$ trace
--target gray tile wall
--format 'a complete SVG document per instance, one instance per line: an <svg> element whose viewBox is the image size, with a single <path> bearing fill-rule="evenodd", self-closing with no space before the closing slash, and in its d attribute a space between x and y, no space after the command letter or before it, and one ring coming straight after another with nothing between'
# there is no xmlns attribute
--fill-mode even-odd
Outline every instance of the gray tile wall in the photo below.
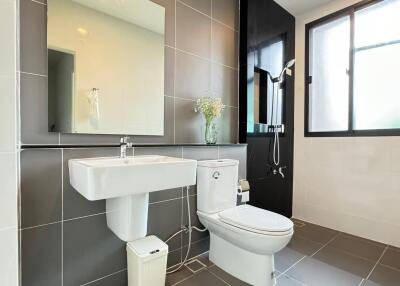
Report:
<svg viewBox="0 0 400 286"><path fill-rule="evenodd" d="M105 277L109 286L126 285L126 258L125 243L119 240L108 228L106 224L105 201L88 201L70 186L67 161L72 158L100 156L112 156L118 154L118 148L92 148L26 149L21 152L21 254L22 286L55 286L60 285L71 286L101 283L98 279ZM149 203L148 234L154 234L164 240L188 224L186 193L182 188L159 192L151 193ZM207 146L203 147L144 147L136 148L136 154L158 154L196 159L198 160L224 158L232 158L240 160L240 178L246 178L246 145L233 147ZM189 239L186 234L182 234L169 242L169 250L168 265L176 265L185 255ZM209 250L209 234L193 232L190 258ZM196 188L192 187L189 194L192 222L195 226L202 227L196 214Z"/></svg>
<svg viewBox="0 0 400 286"><path fill-rule="evenodd" d="M74 144L89 145L119 142L119 136L47 133L47 93L46 0L20 0L20 90L21 130L20 141L22 145L44 145L37 149L26 149L21 152L20 236L21 242L21 286L89 285L126 286L127 282L125 243L120 240L106 227L105 201L89 202L70 186L67 164L68 160L74 158L118 155L118 148L74 148ZM203 141L202 118L193 113L192 108L195 98L206 95L220 96L228 107L220 121L219 142L237 143L238 89L238 63L237 59L238 39L238 0L152 0L166 7L165 120L165 137L137 136L134 141L141 143L199 143ZM148 233L166 239L188 221L185 192L181 188L150 194ZM240 178L246 178L246 146L222 147L215 146L199 147L170 146L166 147L136 147L136 154L160 154L198 159L235 158L240 160ZM183 234L169 243L168 266L181 262L187 248L187 236ZM194 233L190 257L208 250L209 246L208 234ZM189 195L193 224L200 226L196 213L196 187L191 187ZM71 148L46 149L47 144L71 144Z"/></svg>
<svg viewBox="0 0 400 286"><path fill-rule="evenodd" d="M203 96L221 97L227 107L219 121L219 143L236 143L238 135L238 35L238 0L153 0L166 8L165 83L165 136L158 137L140 136L135 137L135 141L141 143L203 143L203 121L202 116L193 112L194 99ZM46 0L20 0L20 23L21 117L21 144L93 144L118 142L119 136L47 133L47 40L46 21L47 9Z"/></svg>

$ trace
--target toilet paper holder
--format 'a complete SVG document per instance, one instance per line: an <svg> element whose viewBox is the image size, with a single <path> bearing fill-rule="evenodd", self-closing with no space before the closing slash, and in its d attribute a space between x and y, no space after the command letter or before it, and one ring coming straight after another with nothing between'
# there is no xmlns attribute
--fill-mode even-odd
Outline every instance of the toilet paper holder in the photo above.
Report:
<svg viewBox="0 0 400 286"><path fill-rule="evenodd" d="M239 181L238 191L237 195L241 197L241 202L244 203L248 202L249 201L250 187L249 183L247 180L243 179Z"/></svg>

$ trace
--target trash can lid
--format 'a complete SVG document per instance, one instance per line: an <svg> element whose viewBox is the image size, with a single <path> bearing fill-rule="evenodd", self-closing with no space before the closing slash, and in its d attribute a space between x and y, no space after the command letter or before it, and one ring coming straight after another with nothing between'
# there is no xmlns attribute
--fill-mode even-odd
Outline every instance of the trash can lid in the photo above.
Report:
<svg viewBox="0 0 400 286"><path fill-rule="evenodd" d="M144 238L133 241L127 243L127 246L140 256L145 255L150 255L155 254L161 252L168 251L168 245L161 240L157 237L153 235L151 235Z"/></svg>

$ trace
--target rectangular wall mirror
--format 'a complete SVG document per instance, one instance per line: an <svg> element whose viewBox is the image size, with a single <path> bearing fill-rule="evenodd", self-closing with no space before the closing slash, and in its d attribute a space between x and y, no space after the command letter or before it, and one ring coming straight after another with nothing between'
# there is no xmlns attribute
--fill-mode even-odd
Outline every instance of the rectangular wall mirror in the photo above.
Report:
<svg viewBox="0 0 400 286"><path fill-rule="evenodd" d="M107 1L91 0L48 0L48 126L50 132L97 134L153 135L158 136L164 135L164 54L165 8L149 0L111 0Z"/></svg>

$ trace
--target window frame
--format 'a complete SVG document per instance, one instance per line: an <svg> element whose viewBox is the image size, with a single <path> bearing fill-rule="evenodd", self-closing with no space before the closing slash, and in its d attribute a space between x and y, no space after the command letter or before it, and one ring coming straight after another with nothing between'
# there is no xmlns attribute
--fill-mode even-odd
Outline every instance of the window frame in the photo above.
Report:
<svg viewBox="0 0 400 286"><path fill-rule="evenodd" d="M305 27L305 76L304 80L305 90L304 121L304 137L340 137L363 136L365 137L370 136L400 136L400 128L384 129L353 130L353 114L354 108L353 104L354 98L353 94L354 92L353 88L354 78L354 57L355 53L354 42L354 16L357 11L385 0L364 0L360 2L306 24ZM309 94L310 86L309 80L310 62L310 32L313 28L345 16L350 16L350 29L349 70L349 104L348 127L348 131L320 131L314 132L309 130L309 102L310 98Z"/></svg>

